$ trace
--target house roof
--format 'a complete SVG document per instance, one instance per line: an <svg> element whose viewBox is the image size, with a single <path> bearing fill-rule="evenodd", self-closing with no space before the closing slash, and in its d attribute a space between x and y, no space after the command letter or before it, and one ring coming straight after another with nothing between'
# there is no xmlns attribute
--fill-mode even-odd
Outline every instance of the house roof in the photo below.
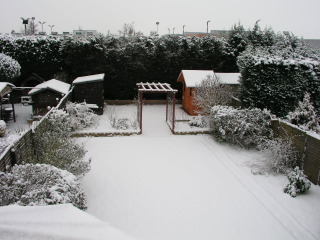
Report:
<svg viewBox="0 0 320 240"><path fill-rule="evenodd" d="M1 97L2 97L11 92L13 87L14 87L16 86L8 82L0 82L0 93Z"/></svg>
<svg viewBox="0 0 320 240"><path fill-rule="evenodd" d="M30 90L28 94L31 95L35 94L44 90L49 89L63 94L67 94L69 91L71 85L67 83L55 79L51 79L51 80L41 83L36 86L31 90Z"/></svg>
<svg viewBox="0 0 320 240"><path fill-rule="evenodd" d="M90 82L103 81L105 74L94 74L96 75L91 75L79 77L74 80L73 82L74 86L76 84L81 84Z"/></svg>
<svg viewBox="0 0 320 240"><path fill-rule="evenodd" d="M228 84L239 84L239 81L240 73L216 73L215 74L213 70L182 70L179 76L177 81L179 82L183 82L184 81L186 85L186 87L191 88L196 87L205 79L209 76L209 77L213 77L215 75L220 78L221 83Z"/></svg>

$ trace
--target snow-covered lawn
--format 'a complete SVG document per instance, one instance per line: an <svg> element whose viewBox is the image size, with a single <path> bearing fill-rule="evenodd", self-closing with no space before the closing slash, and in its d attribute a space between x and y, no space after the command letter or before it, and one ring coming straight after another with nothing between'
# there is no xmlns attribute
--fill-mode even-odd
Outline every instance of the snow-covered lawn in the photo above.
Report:
<svg viewBox="0 0 320 240"><path fill-rule="evenodd" d="M88 197L88 213L108 222L128 234L141 240L166 239L182 240L195 239L320 239L320 187L313 185L307 194L293 198L283 192L282 188L287 182L286 176L262 176L252 175L246 163L258 157L259 153L219 144L208 135L186 136L178 136L172 135L165 121L165 106L144 106L143 125L143 134L139 136L103 138L80 138L79 142L84 142L88 151L88 156L92 157L92 169L82 182Z"/></svg>

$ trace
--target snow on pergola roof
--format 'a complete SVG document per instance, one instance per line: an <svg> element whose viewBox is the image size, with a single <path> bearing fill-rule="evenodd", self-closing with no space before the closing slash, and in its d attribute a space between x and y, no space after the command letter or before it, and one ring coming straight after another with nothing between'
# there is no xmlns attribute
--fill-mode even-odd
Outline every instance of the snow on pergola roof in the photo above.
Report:
<svg viewBox="0 0 320 240"><path fill-rule="evenodd" d="M8 82L0 82L0 93L1 97L2 97L11 92L13 87L14 87L16 86Z"/></svg>
<svg viewBox="0 0 320 240"><path fill-rule="evenodd" d="M170 84L166 83L156 83L152 82L152 83L147 82L145 83L139 83L135 84L138 86L140 92L158 92L162 93L173 92L177 92L177 90L172 88Z"/></svg>
<svg viewBox="0 0 320 240"><path fill-rule="evenodd" d="M215 74L213 70L182 70L179 76L177 81L180 82L185 82L187 88L193 88L198 86L202 81L208 77L212 77L215 75L220 78L221 83L228 84L239 84L239 81L240 73L216 73Z"/></svg>
<svg viewBox="0 0 320 240"><path fill-rule="evenodd" d="M79 77L74 80L73 83L74 84L79 84L86 83L90 82L103 81L105 74L94 74L96 75L91 75Z"/></svg>
<svg viewBox="0 0 320 240"><path fill-rule="evenodd" d="M69 91L71 85L67 83L55 79L51 79L51 80L41 83L36 86L31 90L30 90L28 94L31 95L32 95L45 90L48 89L64 94L67 94Z"/></svg>

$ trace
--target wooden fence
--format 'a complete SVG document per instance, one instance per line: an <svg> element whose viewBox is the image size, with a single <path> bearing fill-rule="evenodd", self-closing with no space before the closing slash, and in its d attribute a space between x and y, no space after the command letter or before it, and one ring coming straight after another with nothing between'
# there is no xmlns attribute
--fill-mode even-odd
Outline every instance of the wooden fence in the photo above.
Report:
<svg viewBox="0 0 320 240"><path fill-rule="evenodd" d="M284 139L291 139L294 147L298 154L299 164L300 168L304 170L304 172L308 177L311 182L315 184L320 185L320 139L312 136L294 126L278 120L274 120L272 123L273 129L276 135L276 136L280 137Z"/></svg>
<svg viewBox="0 0 320 240"><path fill-rule="evenodd" d="M37 146L34 145L34 133L37 129L43 122L50 113L55 109L59 109L63 108L70 97L71 98L72 88L67 95L62 98L56 107L51 109L41 120L37 122L33 122L33 127L29 130L24 133L21 137L8 146L5 150L0 156L0 171L6 172L11 170L12 166L23 163L23 160L30 157L35 156L35 151Z"/></svg>

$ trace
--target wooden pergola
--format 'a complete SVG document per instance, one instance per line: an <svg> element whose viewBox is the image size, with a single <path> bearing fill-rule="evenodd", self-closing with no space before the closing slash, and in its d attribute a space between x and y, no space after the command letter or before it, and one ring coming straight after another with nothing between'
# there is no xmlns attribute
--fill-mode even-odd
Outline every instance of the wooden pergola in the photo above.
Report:
<svg viewBox="0 0 320 240"><path fill-rule="evenodd" d="M142 83L142 82L136 84L138 88L138 101L139 99L138 119L140 127L140 134L142 134L142 120L143 100L143 94L146 93L164 93L167 95L166 108L166 122L168 122L169 117L169 113L170 113L168 108L169 102L170 97L172 97L172 118L170 123L172 124L171 129L172 133L174 133L175 119L175 104L176 102L175 95L178 90L172 88L170 84L166 83L153 83L155 82L149 83L150 82Z"/></svg>

